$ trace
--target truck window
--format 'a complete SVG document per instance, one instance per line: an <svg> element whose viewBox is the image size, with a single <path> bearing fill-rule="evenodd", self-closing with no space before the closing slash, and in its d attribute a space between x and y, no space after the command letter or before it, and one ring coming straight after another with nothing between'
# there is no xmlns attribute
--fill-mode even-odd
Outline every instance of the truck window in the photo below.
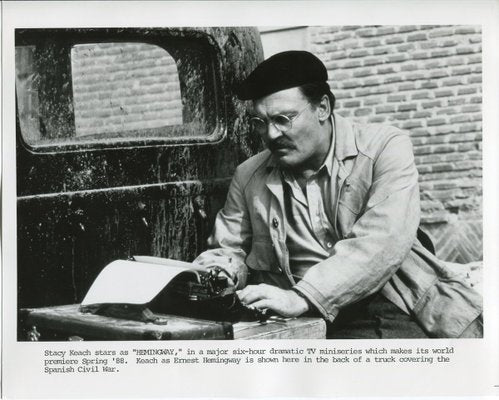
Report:
<svg viewBox="0 0 499 400"><path fill-rule="evenodd" d="M219 106L216 99L213 67L206 54L207 50L202 44L187 47L171 45L167 49L155 44L135 42L65 43L45 42L40 44L16 46L16 85L17 103L21 135L26 144L36 150L57 146L60 151L65 146L98 145L107 144L115 146L117 142L146 144L150 141L164 141L168 143L187 142L191 139L197 141L212 141L220 136L222 129L216 129Z"/></svg>

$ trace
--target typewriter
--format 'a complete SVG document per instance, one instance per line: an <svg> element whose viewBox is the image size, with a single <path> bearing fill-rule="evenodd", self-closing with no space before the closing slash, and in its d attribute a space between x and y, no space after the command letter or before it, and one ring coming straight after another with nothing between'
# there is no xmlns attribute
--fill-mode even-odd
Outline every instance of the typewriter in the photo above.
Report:
<svg viewBox="0 0 499 400"><path fill-rule="evenodd" d="M217 321L233 322L244 321L266 321L269 316L265 310L260 310L243 305L221 269L216 267L206 270L181 261L144 256L136 256L126 261L120 259L108 265L97 278L80 307L80 311L106 316L161 324L162 316L168 314Z"/></svg>

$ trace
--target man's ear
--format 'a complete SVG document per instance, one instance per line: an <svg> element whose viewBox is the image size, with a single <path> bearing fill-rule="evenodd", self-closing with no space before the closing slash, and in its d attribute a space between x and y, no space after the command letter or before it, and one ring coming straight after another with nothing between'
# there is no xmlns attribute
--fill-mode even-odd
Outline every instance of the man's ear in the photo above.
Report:
<svg viewBox="0 0 499 400"><path fill-rule="evenodd" d="M330 116L331 112L331 107L330 103L329 98L327 95L323 95L322 99L317 108L318 108L318 113L319 121L322 122L326 121Z"/></svg>

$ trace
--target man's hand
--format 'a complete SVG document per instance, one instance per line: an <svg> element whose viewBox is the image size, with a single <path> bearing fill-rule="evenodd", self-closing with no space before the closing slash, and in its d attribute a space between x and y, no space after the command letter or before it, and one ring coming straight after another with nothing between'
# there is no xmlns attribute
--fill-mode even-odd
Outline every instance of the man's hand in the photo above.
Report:
<svg viewBox="0 0 499 400"><path fill-rule="evenodd" d="M309 307L306 300L292 290L287 290L281 289L275 286L264 284L260 284L258 285L251 285L247 286L242 290L238 292L238 297L244 305L254 307L262 310L266 308L286 317L296 317L308 311Z"/></svg>

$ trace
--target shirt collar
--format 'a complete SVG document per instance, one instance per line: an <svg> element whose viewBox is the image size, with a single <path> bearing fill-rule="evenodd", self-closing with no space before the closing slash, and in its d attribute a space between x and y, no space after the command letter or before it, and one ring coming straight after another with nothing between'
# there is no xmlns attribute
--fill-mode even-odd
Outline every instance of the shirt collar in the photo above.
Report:
<svg viewBox="0 0 499 400"><path fill-rule="evenodd" d="M358 152L356 140L356 134L354 125L346 119L340 116L333 113L333 118L335 129L335 156L339 161L343 161L347 158L356 156Z"/></svg>
<svg viewBox="0 0 499 400"><path fill-rule="evenodd" d="M319 171L325 167L330 177L331 175L332 177L333 159L335 153L336 133L335 122L333 117L331 115L331 124L332 130L331 137L331 141L330 145L329 150L324 161L322 165L319 169Z"/></svg>

